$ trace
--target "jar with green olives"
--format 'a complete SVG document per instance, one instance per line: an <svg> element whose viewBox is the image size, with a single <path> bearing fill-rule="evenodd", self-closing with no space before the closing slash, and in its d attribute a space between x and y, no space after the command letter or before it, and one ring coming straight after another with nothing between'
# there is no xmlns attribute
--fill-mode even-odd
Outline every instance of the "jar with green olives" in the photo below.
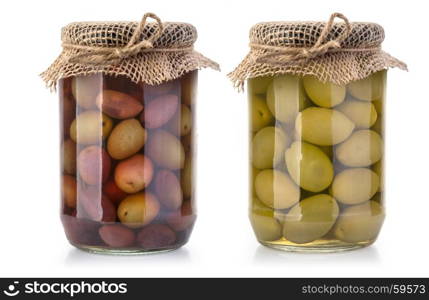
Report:
<svg viewBox="0 0 429 300"><path fill-rule="evenodd" d="M265 245L288 250L314 250L327 251L351 249L368 245L376 239L384 219L383 168L384 134L383 130L384 112L383 108L384 100L386 71L379 71L362 80L354 81L347 85L324 83L311 76L282 75L271 77L260 77L249 79L248 90L250 107L251 173L251 191L250 220L258 240Z"/></svg>
<svg viewBox="0 0 429 300"><path fill-rule="evenodd" d="M61 218L66 235L70 243L78 248L95 253L132 254L167 251L179 248L188 241L196 219L194 171L195 163L194 147L197 70L204 67L218 68L216 64L193 50L191 46L196 41L196 30L192 25L184 23L162 23L156 15L146 14L140 23L125 22L73 23L63 29L63 52L53 65L42 75L46 82L54 87L58 81L60 101L61 129ZM156 19L156 23L146 23L149 17Z"/></svg>
<svg viewBox="0 0 429 300"><path fill-rule="evenodd" d="M385 218L384 191L384 109L387 69L391 67L407 68L404 64L379 49L384 36L382 27L374 23L350 23L342 14L333 14L328 22L272 22L256 24L250 31L251 52L230 76L235 84L242 87L247 82L250 119L250 221L258 241L264 245L281 250L307 252L328 252L349 250L368 246L376 240ZM336 17L343 19L344 23L333 22Z"/></svg>

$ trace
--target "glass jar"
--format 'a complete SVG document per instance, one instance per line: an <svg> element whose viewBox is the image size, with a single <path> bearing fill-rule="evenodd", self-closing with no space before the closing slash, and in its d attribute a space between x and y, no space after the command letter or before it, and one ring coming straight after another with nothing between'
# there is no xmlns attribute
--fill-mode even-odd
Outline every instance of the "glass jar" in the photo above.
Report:
<svg viewBox="0 0 429 300"><path fill-rule="evenodd" d="M100 74L70 77L59 80L59 89L61 113L61 158L62 192L61 219L69 242L78 248L93 252L128 254L172 250L180 247L188 241L196 218L194 193L193 166L195 96L197 80L197 71L191 71L179 78L159 85L136 84L125 76L111 76Z"/></svg>
<svg viewBox="0 0 429 300"><path fill-rule="evenodd" d="M383 170L384 148L384 109L386 73L384 69L361 80L353 81L346 85L338 85L327 82L322 82L311 76L284 75L257 77L248 80L248 95L250 107L250 156L251 166L250 187L250 220L257 239L264 245L274 248L292 251L338 251L359 248L372 244L376 239L384 220L384 197Z"/></svg>

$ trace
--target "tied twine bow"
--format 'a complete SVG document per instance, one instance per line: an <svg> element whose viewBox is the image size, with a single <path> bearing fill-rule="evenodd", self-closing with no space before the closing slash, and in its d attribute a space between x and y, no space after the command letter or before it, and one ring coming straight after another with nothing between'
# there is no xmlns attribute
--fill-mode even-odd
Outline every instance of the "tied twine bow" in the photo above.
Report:
<svg viewBox="0 0 429 300"><path fill-rule="evenodd" d="M127 44L122 47L103 47L79 45L66 43L61 44L65 50L77 50L73 55L72 53L68 59L68 63L79 63L89 65L104 65L109 64L114 65L120 63L122 60L144 52L181 52L192 51L193 47L173 48L154 48L154 42L160 38L164 30L164 26L159 17L153 13L145 13L141 21L137 26ZM141 35L146 25L148 17L156 20L157 26L153 34L148 39L139 41Z"/></svg>
<svg viewBox="0 0 429 300"><path fill-rule="evenodd" d="M356 52L375 51L379 50L379 47L375 48L358 48L352 49L341 48L341 43L347 38L351 31L351 27L347 18L342 13L333 13L324 27L317 41L311 48L293 47L272 46L252 43L249 45L253 49L267 50L268 52L259 56L255 59L255 63L281 64L283 63L287 64L300 61L306 61L313 58L321 56L329 52ZM325 41L328 35L332 29L336 18L344 20L345 28L337 38L333 40Z"/></svg>

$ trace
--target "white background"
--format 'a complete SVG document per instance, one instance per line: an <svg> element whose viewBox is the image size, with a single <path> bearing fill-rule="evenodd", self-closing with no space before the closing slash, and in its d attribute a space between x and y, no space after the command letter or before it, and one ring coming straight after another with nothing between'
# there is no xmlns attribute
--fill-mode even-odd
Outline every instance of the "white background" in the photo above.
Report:
<svg viewBox="0 0 429 300"><path fill-rule="evenodd" d="M0 13L1 42L0 56L0 276L207 276L429 276L428 240L429 218L429 127L427 10L424 6L426 1L319 1L274 1L270 0L248 1L157 0L149 1L80 1L15 1L3 2ZM59 218L59 121L57 97L46 89L38 76L60 52L60 28L71 21L105 20L138 20L148 10L157 13L163 20L190 22L197 27L200 36L195 46L198 50L221 64L222 73L204 69L200 74L198 120L199 151L198 188L199 218L190 241L184 248L167 254L133 257L114 257L88 254L72 248L65 238ZM252 24L262 21L289 20L326 20L333 11L343 12L351 21L371 21L381 23L386 30L385 50L408 63L410 73L393 70L388 75L387 124L387 219L378 241L371 247L358 251L336 254L300 254L284 253L264 248L256 242L247 218L247 109L246 95L235 92L226 76L240 61L248 51L248 30Z"/></svg>

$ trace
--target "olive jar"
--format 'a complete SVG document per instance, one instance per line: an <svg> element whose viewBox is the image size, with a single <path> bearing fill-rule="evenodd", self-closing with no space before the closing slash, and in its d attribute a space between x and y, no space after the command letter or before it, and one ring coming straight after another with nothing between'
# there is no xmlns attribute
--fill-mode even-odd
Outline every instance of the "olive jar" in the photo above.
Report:
<svg viewBox="0 0 429 300"><path fill-rule="evenodd" d="M204 67L218 68L216 64L190 48L196 39L196 30L192 25L183 23L162 23L154 14L146 14L141 23L73 23L64 28L62 34L64 50L59 59L42 76L49 85L58 83L60 100L61 128L61 218L67 238L75 247L92 252L119 254L134 254L178 249L188 241L196 219L194 174L195 162L194 148L197 69ZM146 22L147 17L153 17L157 22ZM104 34L114 31L115 35Z"/></svg>
<svg viewBox="0 0 429 300"><path fill-rule="evenodd" d="M316 251L329 252L355 249L369 245L376 240L385 218L384 185L384 109L387 67L405 68L404 64L383 52L379 48L384 36L381 26L371 23L350 23L342 14L334 14L328 23L314 22L282 22L257 24L251 30L252 60L245 61L230 75L239 85L247 80L250 121L250 221L259 243L273 248L290 251ZM332 22L336 16L342 18L344 23Z"/></svg>

